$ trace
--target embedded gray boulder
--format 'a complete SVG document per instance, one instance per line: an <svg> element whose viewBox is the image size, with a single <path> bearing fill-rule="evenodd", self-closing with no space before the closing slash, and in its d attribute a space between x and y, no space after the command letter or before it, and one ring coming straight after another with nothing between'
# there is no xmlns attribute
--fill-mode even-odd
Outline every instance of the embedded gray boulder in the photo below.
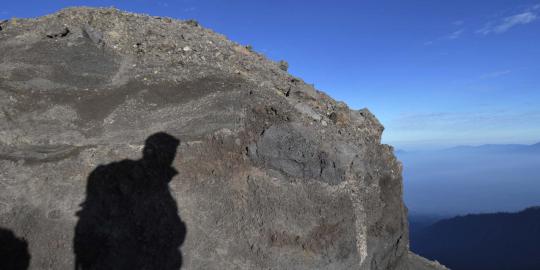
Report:
<svg viewBox="0 0 540 270"><path fill-rule="evenodd" d="M128 13L112 9L70 8L36 19L11 19L0 24L0 226L27 240L31 256L30 269L73 269L76 262L83 269L193 269L447 269L409 252L406 210L402 198L401 167L390 146L381 144L382 126L367 109L353 110L287 73L283 63L272 62L259 54L193 22ZM164 145L157 137L173 142Z"/></svg>

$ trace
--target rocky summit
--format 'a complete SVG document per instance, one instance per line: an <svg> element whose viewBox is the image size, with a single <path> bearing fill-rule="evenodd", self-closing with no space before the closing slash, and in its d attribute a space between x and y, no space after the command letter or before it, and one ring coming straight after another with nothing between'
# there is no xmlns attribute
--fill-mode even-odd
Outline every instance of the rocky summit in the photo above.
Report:
<svg viewBox="0 0 540 270"><path fill-rule="evenodd" d="M447 269L411 253L408 246L407 212L402 199L402 169L390 146L381 144L382 126L367 109L354 110L288 73L286 61L273 62L246 46L239 45L191 20L184 21L123 12L114 9L70 8L36 19L11 19L0 23L0 225L20 246L28 248L18 256L30 262L10 262L34 269L408 269Z"/></svg>

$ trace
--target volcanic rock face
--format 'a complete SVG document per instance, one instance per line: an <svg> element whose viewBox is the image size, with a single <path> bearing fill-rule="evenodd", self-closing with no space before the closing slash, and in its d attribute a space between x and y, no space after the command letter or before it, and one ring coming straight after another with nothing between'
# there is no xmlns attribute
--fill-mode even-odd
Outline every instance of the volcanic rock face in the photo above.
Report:
<svg viewBox="0 0 540 270"><path fill-rule="evenodd" d="M36 19L14 19L0 23L0 227L8 228L28 242L31 269L73 269L75 263L81 269L183 269L445 269L408 252L407 213L402 201L401 166L392 153L392 148L379 142L383 128L368 110L352 110L286 72L286 63L275 63L258 54L190 21L183 21L126 13L111 9L74 8Z"/></svg>

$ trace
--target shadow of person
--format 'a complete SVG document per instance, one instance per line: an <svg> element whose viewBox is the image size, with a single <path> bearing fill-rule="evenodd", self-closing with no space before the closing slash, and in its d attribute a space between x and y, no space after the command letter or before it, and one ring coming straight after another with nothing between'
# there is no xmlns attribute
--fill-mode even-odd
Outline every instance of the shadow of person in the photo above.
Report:
<svg viewBox="0 0 540 270"><path fill-rule="evenodd" d="M26 240L18 238L14 235L12 231L6 229L0 228L0 269L5 270L23 270L28 269L29 264L30 260L30 255L28 251L28 244Z"/></svg>
<svg viewBox="0 0 540 270"><path fill-rule="evenodd" d="M153 269L174 270L181 269L182 257L179 249L185 238L186 227L179 217L176 203L170 192L168 184L178 171L171 167L180 141L167 133L156 133L147 138L143 151L143 158L139 160L126 160L98 166L90 175L87 182L86 197L81 210L76 213L79 219L75 229L74 245L75 259L75 269Z"/></svg>

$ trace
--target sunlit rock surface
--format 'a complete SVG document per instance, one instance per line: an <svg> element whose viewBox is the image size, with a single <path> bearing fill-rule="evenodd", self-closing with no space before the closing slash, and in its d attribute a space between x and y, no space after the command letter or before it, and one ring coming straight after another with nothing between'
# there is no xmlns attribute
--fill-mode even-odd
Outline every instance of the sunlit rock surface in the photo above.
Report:
<svg viewBox="0 0 540 270"><path fill-rule="evenodd" d="M177 237L183 269L446 269L409 252L406 210L402 198L401 167L390 146L381 144L382 126L368 110L353 110L287 73L286 62L272 62L261 55L191 21L182 21L123 12L113 9L71 8L38 19L11 19L0 24L0 227L7 228L28 242L31 269L73 269L75 262L74 240L80 216L97 220L92 228L104 247L91 257L100 262L93 268L127 265L124 256L143 257L146 251L136 246L160 246L168 233L137 237L124 248L118 241L128 229L147 234L149 225L185 224L183 239ZM167 178L169 191L160 189L164 197L173 196L178 212L174 222L168 222L168 214L156 215L160 200L144 182L134 189L126 179L151 182L157 169L146 166L141 155L146 139L160 131L180 140L173 160L168 169L177 171ZM108 172L97 181L109 187L94 191L89 176L103 171ZM93 199L111 195L90 212L86 210ZM179 268L176 260L170 268ZM112 224L121 219L124 225ZM115 264L103 258L114 258Z"/></svg>

